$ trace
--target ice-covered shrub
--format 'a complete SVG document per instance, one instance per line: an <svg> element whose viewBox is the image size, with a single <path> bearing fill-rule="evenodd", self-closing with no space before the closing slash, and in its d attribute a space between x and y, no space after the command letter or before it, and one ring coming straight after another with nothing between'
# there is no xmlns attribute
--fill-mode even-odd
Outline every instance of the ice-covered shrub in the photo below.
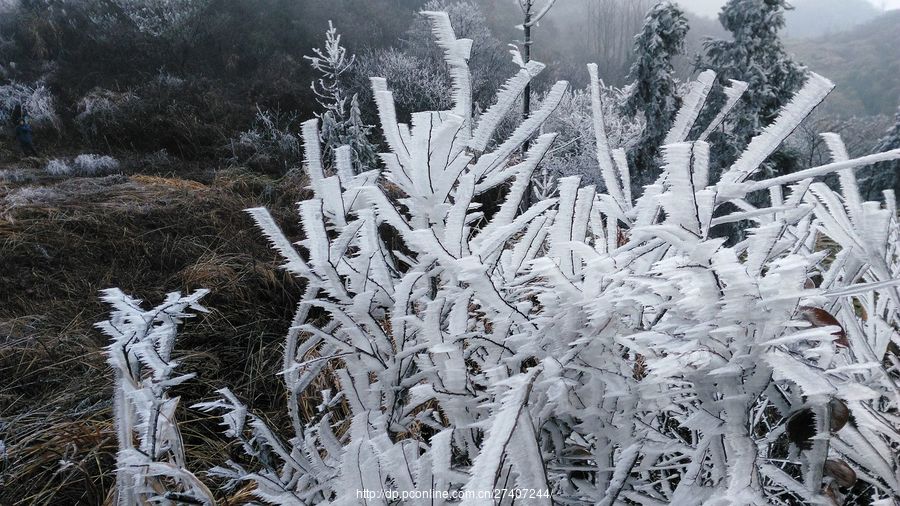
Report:
<svg viewBox="0 0 900 506"><path fill-rule="evenodd" d="M602 188L602 180L596 157L596 147L593 135L593 120L590 89L568 91L557 110L550 116L543 130L558 133L558 138L541 165L540 171L549 175L553 180L568 176L581 176L583 184L592 184ZM619 110L624 97L622 90L602 85L600 89L603 116L610 145L627 151L637 143L641 136L645 123L642 117L625 117Z"/></svg>
<svg viewBox="0 0 900 506"><path fill-rule="evenodd" d="M179 397L169 397L170 389L192 378L193 374L175 374L178 363L172 356L176 342L178 326L183 319L196 316L186 311L206 312L198 301L208 292L201 289L184 298L178 293L169 293L164 302L150 310L142 309L140 300L133 299L116 288L103 291L103 300L113 307L111 319L95 325L112 340L106 349L107 359L115 374L113 406L118 444L116 479L116 503L123 506L152 503L165 505L188 504L215 505L213 494L194 474L187 470L181 434L175 418Z"/></svg>
<svg viewBox="0 0 900 506"><path fill-rule="evenodd" d="M406 116L413 112L431 109L438 110L446 109L451 103L451 89L445 75L430 65L425 58L407 54L394 48L375 50L360 57L354 71L358 81L367 82L370 76L381 76L391 83L398 111L401 115Z"/></svg>
<svg viewBox="0 0 900 506"><path fill-rule="evenodd" d="M118 171L120 166L119 162L114 158L106 155L86 154L80 154L73 160L73 168L78 174L88 176L103 175Z"/></svg>
<svg viewBox="0 0 900 506"><path fill-rule="evenodd" d="M60 159L51 159L47 164L44 169L47 174L55 176L60 176L69 175L73 172L73 168L66 160Z"/></svg>
<svg viewBox="0 0 900 506"><path fill-rule="evenodd" d="M32 125L38 127L59 129L59 119L55 110L54 98L48 88L42 83L27 84L15 82L0 86L0 123L9 125L16 106L24 108Z"/></svg>
<svg viewBox="0 0 900 506"><path fill-rule="evenodd" d="M362 170L376 161L376 149L369 139L371 127L364 123L359 103L359 96L354 92L351 97L347 84L348 76L355 62L355 55L349 55L346 49L341 44L341 36L329 21L329 28L326 32L325 44L323 48L313 49L313 55L304 57L319 74L319 78L313 81L311 88L324 111L317 115L322 119L321 136L324 144L326 158L330 159L334 150L341 146L349 146L352 151L352 160L355 170Z"/></svg>
<svg viewBox="0 0 900 506"><path fill-rule="evenodd" d="M85 95L78 103L75 124L82 136L91 143L98 145L107 143L106 135L117 135L117 130L122 128L124 122L123 114L124 108L128 107L132 101L138 100L137 96L131 92L120 93L108 90L97 88Z"/></svg>
<svg viewBox="0 0 900 506"><path fill-rule="evenodd" d="M257 113L252 127L231 140L230 147L233 162L244 164L253 169L267 172L284 173L295 167L299 167L301 160L301 152L300 143L297 135L299 131L299 122L295 114L281 112L277 110L267 110L257 107Z"/></svg>
<svg viewBox="0 0 900 506"><path fill-rule="evenodd" d="M33 175L21 169L2 169L0 172L0 183L19 183L32 181L35 177Z"/></svg>
<svg viewBox="0 0 900 506"><path fill-rule="evenodd" d="M215 155L219 156L235 130L234 125L247 125L252 118L245 107L227 99L219 84L199 78L181 80L161 72L156 79L151 79L124 92L114 92L102 89L94 89L79 100L75 125L84 138L94 149L103 150L121 149L149 153L164 149L173 156L192 158Z"/></svg>
<svg viewBox="0 0 900 506"><path fill-rule="evenodd" d="M872 163L900 158L900 149L851 160L838 136L826 135L833 162L776 178L761 178L760 166L834 86L814 74L777 118L719 178L709 174L710 144L689 136L716 77L707 71L692 86L666 137L660 177L635 199L625 151L610 149L596 66L591 68L592 134L605 194L571 176L560 180L557 197L519 208L529 181L556 135L539 135L522 161L513 159L520 145L539 130L565 95L566 83L557 83L536 111L501 142L490 145L495 129L532 76L525 69L508 81L493 107L473 121L467 67L468 41L455 38L446 14L428 13L453 75L453 109L413 114L411 125L398 123L392 93L384 79L371 80L389 152L381 155L386 168L353 175L347 147L337 150L335 173L324 170L316 121L303 126L306 166L314 196L298 205L305 238L296 249L263 208L249 210L292 272L308 285L287 337L282 371L292 432L279 435L229 391L199 407L223 413L226 430L255 462L250 466L232 462L213 471L238 483L249 482L258 498L271 504L358 503L364 493L464 493L463 504L513 503L513 496L493 497L496 489L538 490L528 498L534 503L683 505L854 504L890 501L900 489L897 385L900 363L895 352L900 321L898 223L894 193L887 192L885 205L860 199L853 170ZM715 230L734 221L747 229L747 238L733 244L716 237ZM507 188L498 209L487 214L477 202L487 189ZM841 189L835 191L814 179L837 171ZM746 199L758 191L768 194L767 204L753 207ZM722 123L726 111L705 127L707 132Z"/></svg>
<svg viewBox="0 0 900 506"><path fill-rule="evenodd" d="M71 162L65 159L53 159L48 162L44 168L45 173L54 176L66 176L70 175L91 176L96 176L107 175L118 171L120 167L119 161L112 157L106 155L86 154L80 154Z"/></svg>
<svg viewBox="0 0 900 506"><path fill-rule="evenodd" d="M27 186L13 190L3 197L4 207L9 208L33 205L44 205L60 197L60 194L52 188L37 186Z"/></svg>

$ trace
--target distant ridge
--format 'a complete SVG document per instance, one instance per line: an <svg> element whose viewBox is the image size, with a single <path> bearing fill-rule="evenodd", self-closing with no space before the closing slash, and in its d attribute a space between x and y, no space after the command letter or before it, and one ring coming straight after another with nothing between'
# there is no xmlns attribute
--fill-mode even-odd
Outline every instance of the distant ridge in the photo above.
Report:
<svg viewBox="0 0 900 506"><path fill-rule="evenodd" d="M829 78L837 84L837 88L824 104L826 110L843 115L874 115L878 114L893 115L900 103L900 10L893 10L850 30L809 40L790 40L786 43L789 51L812 70Z"/></svg>
<svg viewBox="0 0 900 506"><path fill-rule="evenodd" d="M797 0L791 3L795 8L786 13L786 24L785 35L789 38L801 39L812 38L845 31L878 17L882 12L867 0Z"/></svg>

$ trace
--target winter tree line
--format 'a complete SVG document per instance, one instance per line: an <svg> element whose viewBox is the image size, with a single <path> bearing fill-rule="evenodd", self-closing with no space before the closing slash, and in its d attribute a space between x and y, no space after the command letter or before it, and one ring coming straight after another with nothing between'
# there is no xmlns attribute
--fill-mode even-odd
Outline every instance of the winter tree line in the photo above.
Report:
<svg viewBox="0 0 900 506"><path fill-rule="evenodd" d="M460 36L472 39L473 108L484 111L492 102L503 77L517 68L507 53L509 43L522 43L523 12L512 0L504 6L470 0L380 0L342 8L278 0L173 2L156 0L60 2L56 0L30 0L11 4L0 21L0 72L7 82L0 89L0 119L7 120L16 104L26 104L41 144L106 154L143 152L149 163L163 156L233 163L278 175L299 166L301 158L296 132L302 118L325 115L337 122L354 121L359 141L381 147L383 138L367 129L378 120L368 81L373 74L392 81L401 118L420 110L441 110L449 105L449 75L420 10L446 10ZM635 172L635 191L653 179L653 162L659 142L679 107L689 75L709 68L717 71L713 102L718 105L727 99L719 92L733 79L751 84L738 105L742 120L727 131L713 132L713 139L732 158L802 84L806 70L786 53L777 33L784 25L785 2L730 2L719 15L725 39L700 40L688 24L697 22L675 4L647 1L581 0L552 6L562 12L579 11L577 31L587 33L579 59L600 64L610 135L621 137L631 162L648 170ZM559 48L559 33L545 23L534 26L533 54L552 63L546 73L574 83L549 127L561 135L545 166L547 178L578 174L599 185L590 140L582 133L590 123L584 86L588 78L582 66L572 66L573 48ZM863 154L898 145L896 131L885 132L881 121L816 114L799 128L768 169L782 174L826 160L829 154L815 133L821 125L844 134L852 154ZM329 37L356 35L356 52L348 49L338 75L330 76L313 62L325 62L314 50L327 50L329 26L335 29ZM864 193L871 198L896 183L889 171L875 169L864 174ZM527 97L537 104L553 81L544 75L536 78ZM509 32L497 33L487 14L509 25ZM321 83L329 80L333 96L323 103ZM362 25L380 27L380 35L359 29ZM346 137L345 127L333 133L333 138ZM658 126L647 125L646 117L658 118Z"/></svg>
<svg viewBox="0 0 900 506"><path fill-rule="evenodd" d="M835 86L788 57L778 36L787 3L782 0L729 0L719 18L733 38L707 41L693 80L678 80L675 67L690 29L683 11L672 1L653 4L634 40L634 59L623 89L603 84L603 68L589 64L584 90L562 79L542 84L538 77L551 71L524 49L496 44L471 2L431 1L415 19L404 44L360 55L350 55L335 24L323 26L324 42L304 59L317 74L310 88L317 106L314 120L258 106L254 125L230 138L227 150L235 160L267 159L288 171L302 165L311 194L296 207L304 239L292 243L265 208L247 210L291 272L306 288L285 339L282 378L287 426L274 426L227 388L193 407L218 417L238 452L211 469L193 472L178 424L179 400L169 390L194 378L177 363L178 326L203 308L204 289L186 296L175 293L152 309L115 288L103 292L113 315L97 327L108 336L118 452L115 499L120 504L210 504L245 486L264 504L360 504L359 491L491 492L514 489L544 490L527 501L543 504L659 505L894 504L900 487L900 315L898 221L894 189L900 153L900 121L871 153L851 153L838 133L823 132L824 159L797 153L802 125ZM114 2L116 19L153 38L175 33L202 4ZM540 33L539 19L555 2L519 0L523 28ZM85 108L116 118L117 100L145 100L98 89L108 102L85 98ZM146 86L181 88L183 78L162 73ZM468 494L462 504L494 504L494 500ZM500 493L497 503L512 504L521 498ZM101 136L115 133L98 119Z"/></svg>

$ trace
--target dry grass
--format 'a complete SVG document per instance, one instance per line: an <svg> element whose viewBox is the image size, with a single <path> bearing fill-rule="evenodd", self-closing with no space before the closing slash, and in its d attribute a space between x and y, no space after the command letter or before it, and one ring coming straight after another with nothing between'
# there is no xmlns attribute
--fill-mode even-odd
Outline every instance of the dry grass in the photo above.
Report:
<svg viewBox="0 0 900 506"><path fill-rule="evenodd" d="M283 388L274 374L280 367L282 340L301 291L296 282L277 267L277 259L242 209L260 204L284 211L280 218L290 235L300 233L289 202L299 200L304 183L296 180L274 181L233 170L202 182L151 176L117 176L55 180L39 200L0 208L0 369L0 439L6 444L6 455L0 455L0 505L102 504L108 501L114 480L115 440L110 411L111 378L102 351L106 341L91 325L107 317L107 310L97 299L98 290L114 286L155 303L167 292L207 287L213 290L204 302L211 313L186 324L177 347L184 371L196 372L199 376L178 389L182 406L179 417L192 470L202 471L240 453L219 434L218 419L185 407L215 395L213 391L227 385L252 407L268 415L275 426L282 425ZM249 500L249 489L240 489L221 499L223 504L243 504Z"/></svg>

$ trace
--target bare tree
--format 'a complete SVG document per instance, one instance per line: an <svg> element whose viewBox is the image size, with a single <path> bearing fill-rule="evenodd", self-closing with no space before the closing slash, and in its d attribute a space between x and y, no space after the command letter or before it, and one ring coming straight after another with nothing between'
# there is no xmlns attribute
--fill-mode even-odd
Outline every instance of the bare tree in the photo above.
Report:
<svg viewBox="0 0 900 506"><path fill-rule="evenodd" d="M538 1L534 0L517 0L524 16L524 20L522 27L524 34L522 54L523 63L527 65L531 59L531 46L533 45L532 32L532 28L539 23L555 4L556 0L546 0L542 7L538 10ZM531 96L530 98L531 87L530 82L525 88L523 95L523 119L527 118L530 114L531 104ZM522 154L526 153L530 145L530 141L526 140L522 147Z"/></svg>

